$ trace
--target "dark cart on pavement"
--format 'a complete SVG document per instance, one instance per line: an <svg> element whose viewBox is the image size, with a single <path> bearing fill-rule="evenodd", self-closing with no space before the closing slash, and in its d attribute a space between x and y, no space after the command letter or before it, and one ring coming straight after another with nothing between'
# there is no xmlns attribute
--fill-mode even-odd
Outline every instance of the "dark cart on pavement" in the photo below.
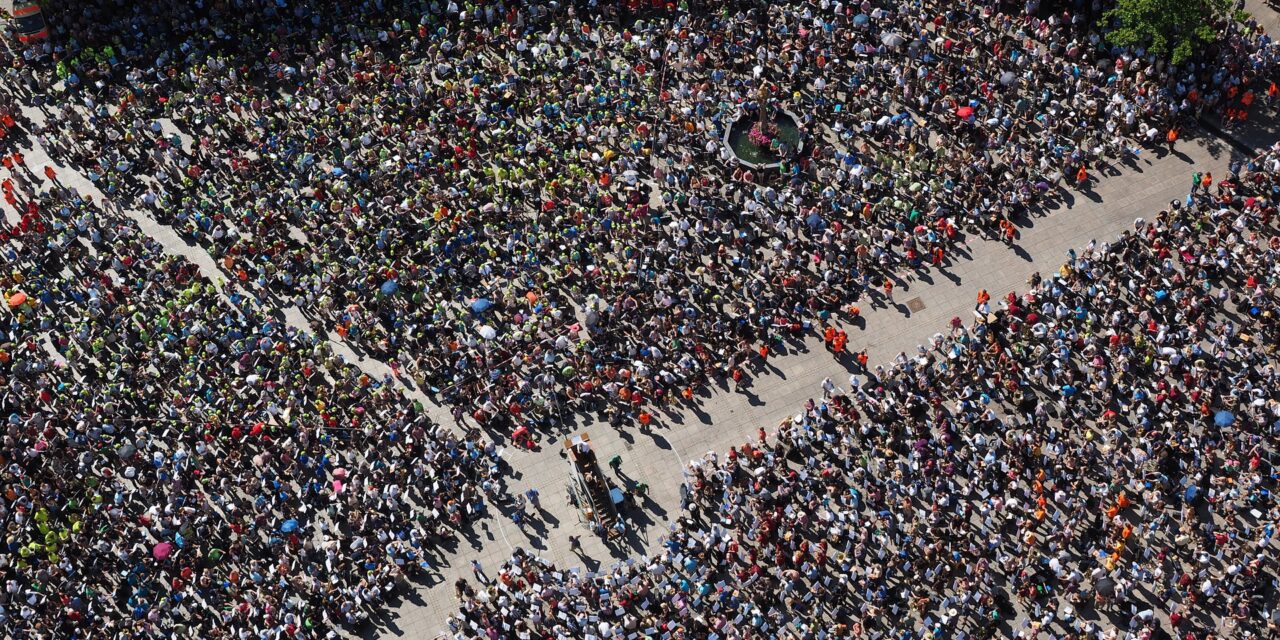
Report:
<svg viewBox="0 0 1280 640"><path fill-rule="evenodd" d="M600 469L598 458L591 444L589 434L584 433L565 439L564 444L574 471L572 490L579 506L588 519L598 524L606 537L611 538L616 537L621 534L614 528L619 518L617 505L622 499L622 492L612 487Z"/></svg>

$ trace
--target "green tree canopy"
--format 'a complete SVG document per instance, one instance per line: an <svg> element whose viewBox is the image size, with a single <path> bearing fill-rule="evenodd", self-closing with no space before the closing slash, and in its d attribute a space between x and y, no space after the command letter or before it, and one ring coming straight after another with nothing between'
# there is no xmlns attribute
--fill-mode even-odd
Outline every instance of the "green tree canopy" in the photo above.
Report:
<svg viewBox="0 0 1280 640"><path fill-rule="evenodd" d="M1195 54L1201 46L1214 42L1219 35L1213 24L1229 15L1232 7L1231 0L1118 0L1117 6L1106 14L1108 18L1116 21L1119 26L1107 34L1107 41L1120 46L1145 46L1152 52L1163 55L1170 55L1174 64L1180 64Z"/></svg>

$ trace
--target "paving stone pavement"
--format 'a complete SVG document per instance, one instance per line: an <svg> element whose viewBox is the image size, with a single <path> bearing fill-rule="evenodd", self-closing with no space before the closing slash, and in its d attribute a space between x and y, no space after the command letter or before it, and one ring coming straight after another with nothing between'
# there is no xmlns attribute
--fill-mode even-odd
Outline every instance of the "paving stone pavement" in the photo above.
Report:
<svg viewBox="0 0 1280 640"><path fill-rule="evenodd" d="M847 388L849 371L825 350L820 339L814 337L770 360L770 370L755 378L745 393L713 388L697 409L674 415L659 415L651 434L616 430L602 422L579 422L575 431L588 431L598 453L605 458L619 453L627 478L650 486L642 507L627 514L636 528L624 543L608 546L592 534L566 499L570 468L559 439L543 438L535 452L508 448L505 454L515 472L507 486L513 493L537 488L544 510L532 521L518 527L496 507L470 540L462 540L431 586L423 585L398 602L367 635L375 637L432 638L446 631L445 620L457 608L451 584L460 577L471 578L471 560L478 560L490 575L517 545L566 566L585 566L589 571L653 549L679 508L682 471L686 462L708 451L721 452L754 438L758 428L770 429L810 398L821 397L820 382L828 376L840 387ZM1067 203L1028 222L1012 246L980 238L969 238L968 254L899 288L894 307L863 305L862 325L848 327L851 350L867 349L872 363L885 363L902 351L909 352L945 327L952 317L969 318L977 290L984 287L995 297L1023 289L1031 273L1055 271L1069 249L1109 240L1141 218L1188 194L1193 169L1207 168L1220 176L1240 153L1219 139L1200 132L1181 141L1174 153L1144 151L1137 163L1102 178L1091 193L1069 192ZM125 211L169 251L187 257L214 281L226 279L213 259L143 211ZM339 353L378 377L390 371L384 363L359 358L335 335L327 335ZM1237 133L1257 149L1276 141L1274 126L1254 125ZM67 167L57 166L61 184L103 198L87 179ZM1271 31L1280 28L1275 12L1253 0L1246 5ZM53 163L41 148L27 148L28 165L38 170ZM316 331L297 309L279 309L289 323ZM579 535L585 548L581 557L570 551L568 536ZM450 424L448 412L432 406L436 418ZM45 114L32 110L29 115L42 121ZM0 204L10 218L15 212Z"/></svg>

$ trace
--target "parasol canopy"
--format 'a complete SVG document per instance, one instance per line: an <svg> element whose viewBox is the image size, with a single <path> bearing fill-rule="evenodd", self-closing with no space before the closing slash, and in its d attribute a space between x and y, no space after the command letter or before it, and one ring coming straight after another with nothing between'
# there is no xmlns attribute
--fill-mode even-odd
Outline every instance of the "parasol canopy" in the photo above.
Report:
<svg viewBox="0 0 1280 640"><path fill-rule="evenodd" d="M153 557L154 557L158 560L163 560L167 558L172 554L174 546L171 542L163 542L155 545L152 550Z"/></svg>

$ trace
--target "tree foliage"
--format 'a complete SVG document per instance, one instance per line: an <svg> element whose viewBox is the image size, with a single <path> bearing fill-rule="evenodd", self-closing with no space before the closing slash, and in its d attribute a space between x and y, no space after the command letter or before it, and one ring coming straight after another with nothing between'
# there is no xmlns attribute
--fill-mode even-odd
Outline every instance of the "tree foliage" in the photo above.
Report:
<svg viewBox="0 0 1280 640"><path fill-rule="evenodd" d="M1117 6L1105 15L1116 22L1118 26L1107 34L1108 41L1119 46L1145 46L1154 53L1171 56L1173 64L1179 64L1190 58L1203 46L1214 42L1219 35L1213 24L1231 15L1232 0L1118 0Z"/></svg>

